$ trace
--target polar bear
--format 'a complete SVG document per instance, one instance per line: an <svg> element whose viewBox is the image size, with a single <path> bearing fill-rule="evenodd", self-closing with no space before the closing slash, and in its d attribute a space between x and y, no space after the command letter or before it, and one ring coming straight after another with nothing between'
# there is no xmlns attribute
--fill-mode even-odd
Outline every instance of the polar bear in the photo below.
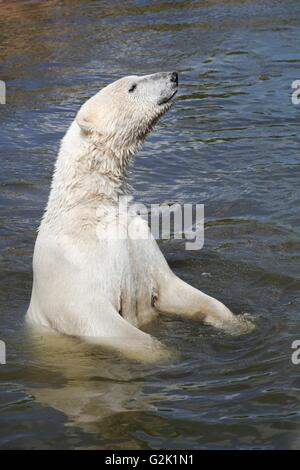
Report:
<svg viewBox="0 0 300 470"><path fill-rule="evenodd" d="M132 216L129 237L116 236L117 227L116 216L119 197L128 193L126 174L130 160L160 117L170 108L178 88L178 76L176 72L166 72L142 76L127 76L102 89L82 106L62 141L55 168L49 200L39 230L35 246L33 262L33 287L27 318L30 322L65 334L88 338L126 353L140 359L159 356L161 348L157 340L139 328L160 314L167 313L198 320L219 327L234 321L235 317L229 309L217 300L199 291L178 278L170 269L153 236L141 239L135 235L149 229L144 220L136 214Z"/></svg>

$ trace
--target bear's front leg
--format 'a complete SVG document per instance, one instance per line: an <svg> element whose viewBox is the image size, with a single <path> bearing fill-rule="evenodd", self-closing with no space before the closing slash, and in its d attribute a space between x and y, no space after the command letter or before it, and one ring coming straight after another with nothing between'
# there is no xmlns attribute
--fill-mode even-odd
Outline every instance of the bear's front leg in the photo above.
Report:
<svg viewBox="0 0 300 470"><path fill-rule="evenodd" d="M224 327L226 324L235 322L236 318L230 310L223 304L219 301L207 295L193 287L174 275L170 275L160 283L157 299L154 306L161 312L173 314L192 319L198 319L206 323L218 327Z"/></svg>

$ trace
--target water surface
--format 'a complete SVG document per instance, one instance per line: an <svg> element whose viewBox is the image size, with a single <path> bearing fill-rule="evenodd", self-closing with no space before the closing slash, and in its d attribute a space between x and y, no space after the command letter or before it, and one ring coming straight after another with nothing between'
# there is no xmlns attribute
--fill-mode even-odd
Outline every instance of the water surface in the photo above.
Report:
<svg viewBox="0 0 300 470"><path fill-rule="evenodd" d="M300 367L291 363L291 342L300 337L299 145L299 107L291 104L291 82L300 78L299 42L300 26L300 3L296 0L125 1L0 2L0 78L7 83L7 105L0 107L1 172L0 177L0 338L7 343L7 365L0 367L0 448L104 448L108 449L291 448L300 448L300 421L299 410ZM180 75L180 91L176 104L159 125L135 160L131 176L137 199L147 203L205 203L205 245L201 251L185 251L183 241L168 240L159 243L172 269L186 281L223 301L236 313L248 312L255 318L256 330L247 335L233 337L201 325L165 317L148 328L158 339L178 349L179 358L166 365L143 365L130 362L70 337L28 337L23 322L29 300L32 280L31 262L36 232L46 201L59 142L80 105L101 87L124 75L151 73L176 69Z"/></svg>

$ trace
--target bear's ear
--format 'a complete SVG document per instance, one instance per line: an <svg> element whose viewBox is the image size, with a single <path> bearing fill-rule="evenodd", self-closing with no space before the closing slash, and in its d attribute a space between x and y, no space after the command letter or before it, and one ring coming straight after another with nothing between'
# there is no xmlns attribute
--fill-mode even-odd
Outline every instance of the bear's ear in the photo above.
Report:
<svg viewBox="0 0 300 470"><path fill-rule="evenodd" d="M96 124L95 113L91 112L91 110L87 107L83 106L79 111L77 114L76 119L75 119L77 124L78 124L82 131L87 133L96 131Z"/></svg>

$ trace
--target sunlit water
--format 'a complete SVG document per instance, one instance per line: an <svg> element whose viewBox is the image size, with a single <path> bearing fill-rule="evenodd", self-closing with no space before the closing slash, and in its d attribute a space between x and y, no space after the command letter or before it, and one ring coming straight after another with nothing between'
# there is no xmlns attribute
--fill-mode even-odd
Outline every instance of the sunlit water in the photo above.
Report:
<svg viewBox="0 0 300 470"><path fill-rule="evenodd" d="M296 0L276 1L209 0L205 1L134 1L0 2L0 79L7 82L7 105L0 105L1 137L0 253L1 259L0 316L0 338L7 343L7 365L0 366L0 448L191 448L300 448L299 396L300 367L291 363L291 342L300 338L299 270L300 252L299 229L299 108L291 103L291 83L300 77L299 41L300 29L300 3ZM60 140L81 103L105 84L127 74L144 74L162 70L177 70L180 75L180 91L176 104L159 125L135 160L131 177L137 199L147 203L205 203L205 245L201 251L185 251L183 241L165 240L159 244L173 270L188 282L223 301L236 313L248 312L254 319L257 328L249 334L232 336L201 325L164 317L147 329L179 353L172 363L161 365L143 365L127 361L74 338L29 336L23 325L32 282L31 261L37 227L47 198L51 175Z"/></svg>

